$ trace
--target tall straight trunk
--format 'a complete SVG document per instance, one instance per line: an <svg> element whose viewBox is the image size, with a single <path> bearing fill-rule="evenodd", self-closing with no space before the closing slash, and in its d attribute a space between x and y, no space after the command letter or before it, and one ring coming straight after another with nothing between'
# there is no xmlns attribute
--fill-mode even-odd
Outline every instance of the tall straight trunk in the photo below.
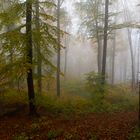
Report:
<svg viewBox="0 0 140 140"><path fill-rule="evenodd" d="M132 65L131 63L132 78L132 81L131 86L132 84L132 89L136 88L135 87L135 66L134 55L133 51L132 40L131 33L130 29L127 29L128 35L129 44L130 48L131 60Z"/></svg>
<svg viewBox="0 0 140 140"><path fill-rule="evenodd" d="M57 53L57 96L60 97L60 58L61 60L60 51L61 51L60 46L60 0L58 0L57 3L57 26L58 30L57 35L58 42Z"/></svg>
<svg viewBox="0 0 140 140"><path fill-rule="evenodd" d="M137 84L139 82L139 78L140 70L140 63L139 65L140 61L140 46L138 46L138 50L137 61ZM139 37L138 43L140 43L140 34Z"/></svg>
<svg viewBox="0 0 140 140"><path fill-rule="evenodd" d="M98 66L98 73L101 74L102 70L102 47L100 38L98 28L98 22L96 19L96 35L98 48L98 53L97 58L98 62L97 60Z"/></svg>
<svg viewBox="0 0 140 140"><path fill-rule="evenodd" d="M107 47L108 33L107 34L108 28L108 20L109 14L108 16L109 4L109 0L105 0L105 18L104 33L104 40L103 49L103 53L102 68L102 84L106 83L105 82L106 68L106 63L107 51Z"/></svg>
<svg viewBox="0 0 140 140"><path fill-rule="evenodd" d="M102 46L100 41L99 39L98 46L98 73L101 74L102 70Z"/></svg>
<svg viewBox="0 0 140 140"><path fill-rule="evenodd" d="M31 24L32 20L32 0L26 0L26 42L27 58L27 63L31 65L32 65L32 56L33 58L32 51L32 22ZM34 87L33 82L33 77L32 68L29 68L27 71L27 80L28 90L29 106L29 114L32 115L36 114L35 101Z"/></svg>
<svg viewBox="0 0 140 140"><path fill-rule="evenodd" d="M123 57L126 59L124 59L124 63L123 67L124 65L123 70L124 68L123 77L123 82L126 83L127 77L127 57Z"/></svg>
<svg viewBox="0 0 140 140"><path fill-rule="evenodd" d="M132 76L132 80L131 85L133 90L135 87L135 64L134 55L132 42L131 31L128 27L127 31L128 33L128 39L130 48L131 60L131 66ZM130 18L130 17L129 13L125 10L128 6L127 1L125 0L121 2L123 2L124 11L125 13L124 12L124 16L126 23Z"/></svg>
<svg viewBox="0 0 140 140"><path fill-rule="evenodd" d="M111 82L114 86L114 80L115 74L114 76L115 70L115 58L116 44L116 31L114 31L113 45L112 50L112 71Z"/></svg>
<svg viewBox="0 0 140 140"><path fill-rule="evenodd" d="M38 37L37 41L36 39L36 43L37 47L36 45L37 49L37 73L38 77L37 84L37 89L38 93L41 93L42 91L42 77L41 79L42 73L42 61L41 56L40 41L40 28L39 13L39 0L36 0L35 2L36 16L35 24Z"/></svg>
<svg viewBox="0 0 140 140"><path fill-rule="evenodd" d="M67 75L67 64L68 62L67 63L68 59L67 61L68 57L67 59L68 55L67 57L68 53L68 46L69 48L68 44L67 35L65 35L65 59L64 72L64 76L66 77L64 77L66 81Z"/></svg>
<svg viewBox="0 0 140 140"><path fill-rule="evenodd" d="M95 0L96 8L95 18L96 17L95 19L96 33L97 42L98 48L97 62L98 66L98 73L101 74L102 70L102 45L101 40L102 42L99 32L98 18L99 14L99 7L100 1L99 0Z"/></svg>
<svg viewBox="0 0 140 140"><path fill-rule="evenodd" d="M140 46L138 46L138 66L137 70L138 70L138 76L137 74L138 79L138 83L139 93L139 111L138 116L139 124L138 122L139 129L140 131L140 71L139 70L140 70L139 66L140 66L139 64L140 60ZM140 36L139 38L139 42L138 43L140 42Z"/></svg>

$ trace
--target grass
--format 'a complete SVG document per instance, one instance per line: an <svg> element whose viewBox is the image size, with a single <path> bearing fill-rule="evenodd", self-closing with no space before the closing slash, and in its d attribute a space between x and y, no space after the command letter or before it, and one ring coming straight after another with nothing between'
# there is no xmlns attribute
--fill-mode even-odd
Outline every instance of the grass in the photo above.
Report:
<svg viewBox="0 0 140 140"><path fill-rule="evenodd" d="M128 139L129 140L140 140L140 131L138 127L137 126L133 129L135 130L133 131Z"/></svg>
<svg viewBox="0 0 140 140"><path fill-rule="evenodd" d="M50 113L55 114L63 114L67 115L74 114L84 114L96 112L117 112L122 111L137 110L138 108L138 96L136 93L132 93L132 91L126 86L116 86L114 87L108 86L105 94L103 99L101 99L102 97L100 93L91 93L86 89L84 84L82 83L77 83L79 84L73 83L65 83L65 86L63 83L61 98L58 98L50 92L51 93L37 94L36 95L36 104L39 111L41 107L46 109L45 110ZM25 92L19 93L15 90L8 90L4 95L4 97L0 96L0 102L5 106L12 106L12 104L26 104L27 106L28 102L27 93Z"/></svg>
<svg viewBox="0 0 140 140"><path fill-rule="evenodd" d="M13 138L13 140L28 140L30 138L25 134L27 133L22 133L18 135Z"/></svg>

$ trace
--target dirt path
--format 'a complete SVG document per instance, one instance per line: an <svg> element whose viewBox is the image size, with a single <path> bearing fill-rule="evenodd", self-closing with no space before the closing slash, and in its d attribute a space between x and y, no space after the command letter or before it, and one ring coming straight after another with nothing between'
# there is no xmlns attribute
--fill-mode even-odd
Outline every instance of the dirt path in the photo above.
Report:
<svg viewBox="0 0 140 140"><path fill-rule="evenodd" d="M0 121L0 140L10 140L18 134L23 135L23 131L25 136L26 133L28 139L33 140L47 140L49 136L51 140L51 138L53 138L57 140L93 140L95 135L97 139L102 140L127 140L128 137L132 131L137 122L137 112L121 112L119 113L115 113L109 114L105 113L97 114L90 114L86 116L82 117L73 117L67 118L62 116L56 117L48 115L49 116L45 117L33 121L32 119L28 117L24 114L20 114L16 116L1 118ZM22 140L24 140L23 137Z"/></svg>

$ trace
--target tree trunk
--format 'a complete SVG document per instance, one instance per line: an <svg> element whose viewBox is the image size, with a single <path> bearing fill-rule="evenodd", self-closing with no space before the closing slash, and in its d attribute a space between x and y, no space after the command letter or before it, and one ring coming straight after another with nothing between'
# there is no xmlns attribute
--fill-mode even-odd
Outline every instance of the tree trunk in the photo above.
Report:
<svg viewBox="0 0 140 140"><path fill-rule="evenodd" d="M32 65L32 22L31 24L32 20L32 0L26 0L26 37L27 41L26 39L27 59L27 63L30 65ZM36 114L35 101L34 87L33 82L33 77L32 68L30 68L32 67L28 68L27 73L27 80L28 90L29 106L29 115L33 115Z"/></svg>
<svg viewBox="0 0 140 140"><path fill-rule="evenodd" d="M113 45L112 50L112 71L111 82L113 86L114 84L114 80L115 74L114 76L115 70L115 58L116 44L116 31L114 31Z"/></svg>
<svg viewBox="0 0 140 140"><path fill-rule="evenodd" d="M60 58L61 60L60 53L61 49L60 48L60 0L58 0L57 3L57 26L58 30L57 35L58 42L57 53L57 96L60 97Z"/></svg>
<svg viewBox="0 0 140 140"><path fill-rule="evenodd" d="M139 65L140 61L140 46L138 46L138 50L137 61L137 85L139 81L140 66L140 63ZM140 43L140 34L139 37L138 43Z"/></svg>
<svg viewBox="0 0 140 140"><path fill-rule="evenodd" d="M128 39L130 48L131 60L131 66L132 76L132 80L131 85L133 90L135 87L135 63L134 58L133 47L132 42L131 31L128 27L127 31L128 33ZM125 14L124 12L124 16L125 20L127 23L128 21L130 18L130 17L129 13L125 10L128 6L127 2L128 1L124 0L123 5Z"/></svg>
<svg viewBox="0 0 140 140"><path fill-rule="evenodd" d="M67 59L68 51L68 47L67 42L68 44L67 39L67 35L65 38L65 60L64 71L64 75L66 77L64 77L66 81L67 75Z"/></svg>
<svg viewBox="0 0 140 140"><path fill-rule="evenodd" d="M109 0L106 0L105 3L105 18L104 33L104 40L103 49L103 53L102 68L102 84L106 83L105 82L106 70L106 63L107 51L107 47L108 33L107 34L108 28L108 20L109 14L108 16L109 4Z"/></svg>
<svg viewBox="0 0 140 140"><path fill-rule="evenodd" d="M131 63L132 77L132 81L131 86L132 84L132 89L136 88L135 87L135 66L134 55L133 51L132 40L131 33L130 29L127 29L128 35L129 44L130 48L131 60L132 65Z"/></svg>
<svg viewBox="0 0 140 140"><path fill-rule="evenodd" d="M102 45L101 41L102 41L100 36L99 33L98 17L99 15L99 7L100 1L96 0L95 2L96 6L96 11L95 15L96 19L95 17L96 32L96 34L98 49L97 61L98 67L98 73L101 74L102 70Z"/></svg>
<svg viewBox="0 0 140 140"><path fill-rule="evenodd" d="M35 24L38 37L36 41L36 46L37 44L36 48L37 46L37 73L38 77L37 84L37 89L38 93L41 93L42 91L42 77L41 79L42 73L42 63L41 56L40 41L40 28L39 13L39 0L36 0L35 2L36 16Z"/></svg>
<svg viewBox="0 0 140 140"><path fill-rule="evenodd" d="M96 19L96 35L98 47L98 53L97 58L98 62L97 60L98 66L98 73L101 74L102 70L102 48L101 41L99 36L98 27L98 22Z"/></svg>

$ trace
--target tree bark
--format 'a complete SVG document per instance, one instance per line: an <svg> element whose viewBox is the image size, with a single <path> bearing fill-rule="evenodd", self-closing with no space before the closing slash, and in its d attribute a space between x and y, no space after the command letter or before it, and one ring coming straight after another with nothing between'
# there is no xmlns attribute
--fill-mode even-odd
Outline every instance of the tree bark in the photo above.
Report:
<svg viewBox="0 0 140 140"><path fill-rule="evenodd" d="M130 48L131 60L132 65L131 63L132 77L132 81L131 86L132 84L132 89L136 88L135 87L135 66L134 55L133 51L132 40L131 33L130 29L127 29L128 35L129 44Z"/></svg>
<svg viewBox="0 0 140 140"><path fill-rule="evenodd" d="M98 31L97 31L96 35L97 33L97 39L98 49L98 53L97 57L98 61L98 73L101 74L102 70L102 47L101 42ZM96 29L97 27L98 28L98 25L96 25ZM97 29L97 30L98 30L98 29Z"/></svg>
<svg viewBox="0 0 140 140"><path fill-rule="evenodd" d="M68 44L67 35L65 35L65 58L64 71L64 77L66 81L67 75L67 68L68 56L67 58L68 52L68 46L69 48Z"/></svg>
<svg viewBox="0 0 140 140"><path fill-rule="evenodd" d="M26 42L27 58L27 63L30 65L32 65L32 56L33 58L32 51L32 22L31 24L32 20L32 0L26 0ZM27 73L27 82L28 90L29 106L29 115L33 115L36 114L35 101L34 87L33 82L33 77L32 68L30 68L32 67L28 68Z"/></svg>
<svg viewBox="0 0 140 140"><path fill-rule="evenodd" d="M132 42L131 31L128 27L127 29L128 35L128 42L130 47L131 61L131 66L132 76L132 80L131 85L133 90L135 87L135 63L134 58L133 47ZM127 2L128 1L124 0L124 3L122 3L124 8L124 17L126 22L130 19L130 15L129 14L126 10L126 9L128 6Z"/></svg>
<svg viewBox="0 0 140 140"><path fill-rule="evenodd" d="M106 83L105 82L106 70L106 63L107 51L107 47L108 33L107 34L108 30L108 20L109 14L108 16L109 4L109 0L106 0L105 3L105 18L104 33L104 40L103 49L103 53L102 68L102 84Z"/></svg>
<svg viewBox="0 0 140 140"><path fill-rule="evenodd" d="M60 0L58 0L57 3L57 26L58 30L57 35L58 42L57 53L57 96L60 97L60 58L61 60L60 51L61 51L60 46Z"/></svg>
<svg viewBox="0 0 140 140"><path fill-rule="evenodd" d="M115 74L114 76L115 70L115 58L116 44L116 31L114 31L113 45L112 50L112 71L111 82L113 86L114 84L114 80Z"/></svg>
<svg viewBox="0 0 140 140"><path fill-rule="evenodd" d="M42 91L42 77L41 79L42 73L42 61L41 56L40 41L40 28L39 13L39 0L36 0L35 3L36 15L35 20L36 18L35 23L36 29L38 37L37 41L36 39L36 43L37 47L36 45L37 49L37 73L38 77L37 84L37 89L38 93L41 93Z"/></svg>
<svg viewBox="0 0 140 140"><path fill-rule="evenodd" d="M95 18L96 32L96 34L98 49L97 61L98 67L98 73L101 74L102 70L102 45L101 40L102 42L99 32L98 18L99 14L99 7L100 1L98 0L95 1L96 7L95 5L96 9Z"/></svg>

